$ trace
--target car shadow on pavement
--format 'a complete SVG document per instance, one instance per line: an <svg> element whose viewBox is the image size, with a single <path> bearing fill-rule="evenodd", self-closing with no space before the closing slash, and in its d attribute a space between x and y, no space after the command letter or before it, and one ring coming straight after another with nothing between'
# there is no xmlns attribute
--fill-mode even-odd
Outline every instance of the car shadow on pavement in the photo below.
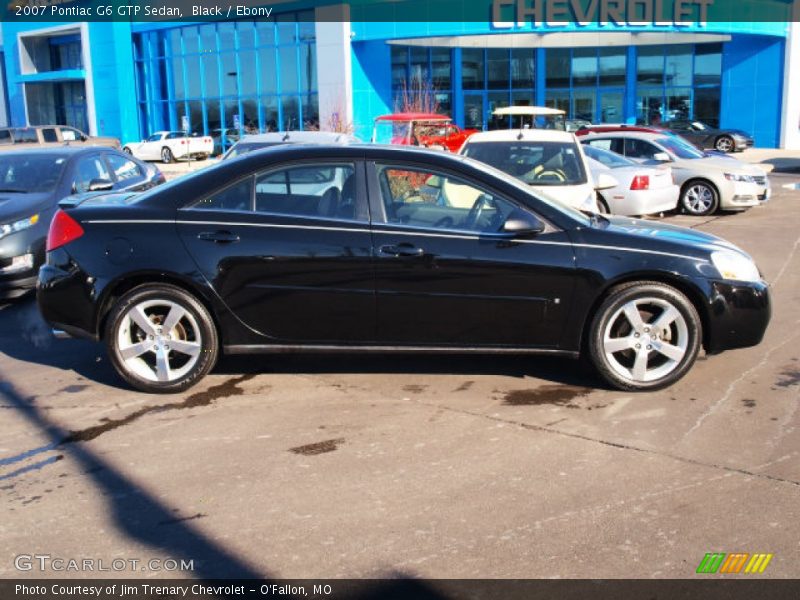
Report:
<svg viewBox="0 0 800 600"><path fill-rule="evenodd" d="M164 554L164 559L192 561L193 570L184 575L203 581L230 579L257 581L261 584L269 584L268 574L249 564L247 560L216 543L192 525L191 519L176 518L177 510L161 502L143 486L134 482L92 450L90 444L85 442L63 443L70 433L32 404L0 373L0 399L13 408L48 439L51 447L60 453L55 460L60 460L67 454L107 503L110 515L118 530L132 540ZM446 597L426 584L402 573L394 572L384 581L352 582L354 592L340 596L361 600L396 599L412 597L422 600L442 600ZM219 593L214 596L221 599L239 597L236 593ZM29 476L34 469L22 469L19 474ZM253 548L254 553L261 556L261 549ZM83 548L91 548L85 541Z"/></svg>
<svg viewBox="0 0 800 600"><path fill-rule="evenodd" d="M566 358L538 355L467 354L463 355L377 354L324 354L280 353L276 354L222 356L212 373L231 375L248 374L388 374L497 375L518 378L531 377L555 383L603 389L608 388L585 362ZM116 373L107 357L104 346L99 343L76 339L56 340L40 315L34 301L26 300L3 306L0 313L0 352L20 361L35 363L73 372L90 381L121 389L130 389Z"/></svg>

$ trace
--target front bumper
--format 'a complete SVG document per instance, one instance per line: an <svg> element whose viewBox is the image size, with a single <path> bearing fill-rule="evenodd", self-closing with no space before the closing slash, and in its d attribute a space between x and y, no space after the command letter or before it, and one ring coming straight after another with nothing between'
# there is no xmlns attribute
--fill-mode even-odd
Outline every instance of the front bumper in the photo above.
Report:
<svg viewBox="0 0 800 600"><path fill-rule="evenodd" d="M771 305L769 287L766 282L736 282L709 280L707 293L709 300L707 329L705 339L706 352L712 354L730 349L754 346L762 341L771 317Z"/></svg>
<svg viewBox="0 0 800 600"><path fill-rule="evenodd" d="M769 182L765 179L763 183L735 182L729 182L729 187L723 194L721 201L721 208L728 210L741 210L762 204L769 200L771 193Z"/></svg>

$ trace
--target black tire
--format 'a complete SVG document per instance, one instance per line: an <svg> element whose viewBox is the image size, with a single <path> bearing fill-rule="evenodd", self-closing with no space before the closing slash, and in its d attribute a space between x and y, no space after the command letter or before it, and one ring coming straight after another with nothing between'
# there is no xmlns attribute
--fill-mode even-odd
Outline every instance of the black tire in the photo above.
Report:
<svg viewBox="0 0 800 600"><path fill-rule="evenodd" d="M706 180L695 179L685 183L681 189L680 204L683 211L687 214L695 216L706 216L712 214L718 210L720 202L719 198L719 194L715 186Z"/></svg>
<svg viewBox="0 0 800 600"><path fill-rule="evenodd" d="M209 158L207 154L201 154L196 157L197 162L198 161L204 161L208 159Z"/></svg>
<svg viewBox="0 0 800 600"><path fill-rule="evenodd" d="M120 298L112 308L106 322L104 341L113 366L121 377L134 388L147 393L177 393L190 388L212 370L218 357L219 347L218 336L215 324L207 309L195 297L178 287L166 284L147 284L133 289ZM160 326L158 339L152 342L141 335L145 331L141 329L137 340L146 345L163 343L168 344L188 340L200 347L196 359L188 358L184 366L186 372L173 380L157 381L144 377L132 369L121 354L119 339L126 335L134 336L128 323L128 312L141 303L177 305L187 314L170 332L197 330L192 340L186 334L182 339L177 336L172 337L172 341L163 341ZM141 364L137 364L141 371L147 371L147 362L155 362L157 354L153 352L151 358L149 349L141 353ZM187 355L169 350L169 346L164 346L167 350L166 355L170 370L174 361L180 362ZM166 318L166 314L159 315L157 305L148 316L155 327ZM153 375L157 376L157 369L151 365ZM164 336L170 340L169 331ZM193 359L195 364L188 365Z"/></svg>
<svg viewBox="0 0 800 600"><path fill-rule="evenodd" d="M696 360L702 340L702 324L696 309L687 297L677 289L659 282L644 281L624 284L611 290L593 317L589 329L587 347L590 359L600 376L614 388L629 391L647 391L660 389L672 385L687 373ZM629 349L613 351L612 358L608 358L605 337L607 329L612 330L622 321L622 325L629 321L622 311L638 299L643 310L638 311L648 332L637 333L631 325L629 333L623 330L619 339L642 343ZM666 313L666 308L648 303L652 301L671 306L683 321L681 326L678 318L670 322L667 330L658 330L658 339L652 339L655 329L651 326L658 321L658 317ZM654 367L647 379L638 380L633 377L637 358L640 354L645 356L645 374L651 361ZM681 359L671 359L655 350L649 349L660 344L670 345L672 349L685 345ZM627 376L620 372L628 370ZM659 370L665 371L662 376Z"/></svg>
<svg viewBox="0 0 800 600"><path fill-rule="evenodd" d="M610 214L611 212L608 204L599 192L596 195L597 212L600 214Z"/></svg>
<svg viewBox="0 0 800 600"><path fill-rule="evenodd" d="M718 137L715 141L714 146L717 151L727 153L731 153L736 151L735 144L733 138L727 135L723 135Z"/></svg>
<svg viewBox="0 0 800 600"><path fill-rule="evenodd" d="M161 151L161 156L163 164L167 164L175 162L175 160L170 148L168 147L163 147Z"/></svg>
<svg viewBox="0 0 800 600"><path fill-rule="evenodd" d="M132 151L129 147L125 146L122 150L125 154L132 155Z"/></svg>

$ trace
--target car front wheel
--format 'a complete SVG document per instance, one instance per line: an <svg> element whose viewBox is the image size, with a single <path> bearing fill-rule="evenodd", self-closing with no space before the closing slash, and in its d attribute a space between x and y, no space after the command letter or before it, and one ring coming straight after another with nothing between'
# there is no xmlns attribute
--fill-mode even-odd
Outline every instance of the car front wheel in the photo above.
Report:
<svg viewBox="0 0 800 600"><path fill-rule="evenodd" d="M105 342L113 365L122 378L135 388L148 393L171 393L183 391L198 382L214 367L218 353L218 340L215 325L207 309L191 295L177 287L163 284L140 286L125 294L114 306L107 320Z"/></svg>
<svg viewBox="0 0 800 600"><path fill-rule="evenodd" d="M122 150L125 154L132 155L132 151L129 147L125 146Z"/></svg>
<svg viewBox="0 0 800 600"><path fill-rule="evenodd" d="M704 181L691 181L685 185L681 192L681 205L686 213L696 216L705 216L714 213L717 209L719 205L719 195L717 191L711 184Z"/></svg>
<svg viewBox="0 0 800 600"><path fill-rule="evenodd" d="M612 291L597 311L590 326L589 339L589 356L600 375L615 388L633 391L655 390L669 386L684 376L694 363L698 354L702 335L701 322L697 311L685 295L675 288L656 282L639 282L621 286Z"/></svg>

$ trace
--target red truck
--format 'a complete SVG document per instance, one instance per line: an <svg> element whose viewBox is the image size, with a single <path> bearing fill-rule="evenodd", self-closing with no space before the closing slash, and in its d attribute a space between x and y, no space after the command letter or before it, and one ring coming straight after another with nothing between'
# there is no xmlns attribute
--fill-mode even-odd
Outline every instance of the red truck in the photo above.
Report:
<svg viewBox="0 0 800 600"><path fill-rule="evenodd" d="M386 114L375 118L372 143L386 143L400 145L413 145L446 150L456 152L460 149L466 139L478 131L473 129L462 129L453 123L449 116L430 113L407 113Z"/></svg>

